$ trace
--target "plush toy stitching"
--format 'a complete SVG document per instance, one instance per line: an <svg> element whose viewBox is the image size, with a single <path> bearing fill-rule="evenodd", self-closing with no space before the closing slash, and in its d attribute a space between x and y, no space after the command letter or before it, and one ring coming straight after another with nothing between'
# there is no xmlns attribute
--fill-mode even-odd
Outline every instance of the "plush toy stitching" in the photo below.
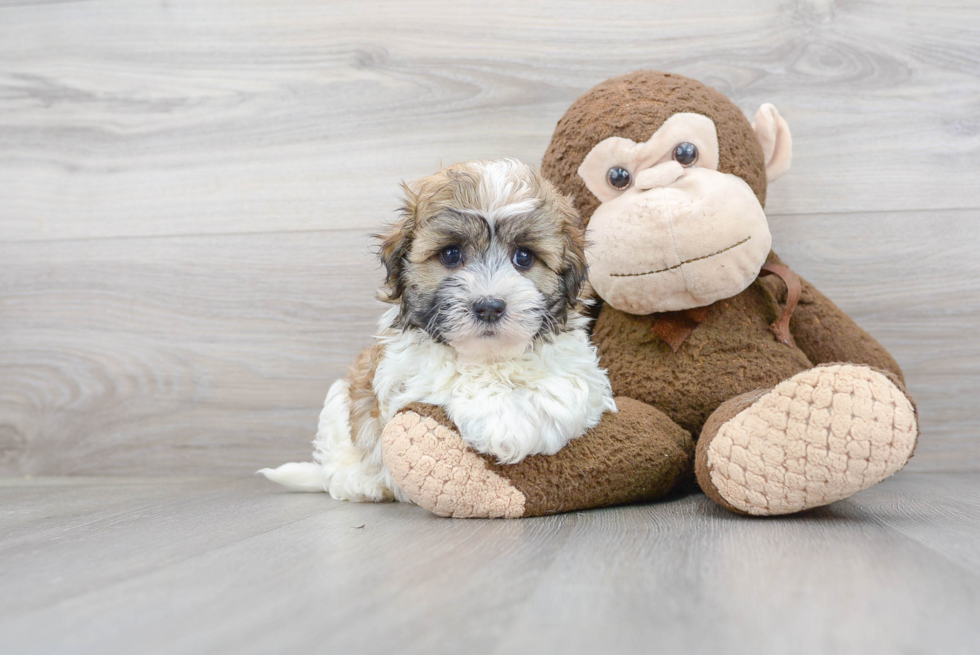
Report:
<svg viewBox="0 0 980 655"><path fill-rule="evenodd" d="M728 251L749 241L752 237L750 236L728 247L710 254L687 260L680 263L663 269L642 273L611 273L610 277L630 277L643 276L661 273L676 269L686 264L710 258Z"/></svg>

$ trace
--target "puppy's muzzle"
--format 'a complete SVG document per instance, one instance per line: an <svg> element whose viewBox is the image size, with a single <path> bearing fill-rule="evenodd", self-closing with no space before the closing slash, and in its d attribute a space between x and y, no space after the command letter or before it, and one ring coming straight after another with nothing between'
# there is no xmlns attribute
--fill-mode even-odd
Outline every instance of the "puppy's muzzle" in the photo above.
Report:
<svg viewBox="0 0 980 655"><path fill-rule="evenodd" d="M485 323L492 324L500 320L504 313L506 308L506 302L498 298L482 298L473 304L473 311L479 321Z"/></svg>

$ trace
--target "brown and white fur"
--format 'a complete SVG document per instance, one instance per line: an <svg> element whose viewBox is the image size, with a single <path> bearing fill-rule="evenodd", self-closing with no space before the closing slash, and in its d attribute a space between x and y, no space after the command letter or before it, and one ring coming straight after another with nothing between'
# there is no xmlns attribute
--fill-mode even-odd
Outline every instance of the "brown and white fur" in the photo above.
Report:
<svg viewBox="0 0 980 655"><path fill-rule="evenodd" d="M463 439L478 452L492 454L502 463L515 463L532 454L553 454L597 424L604 411L616 411L608 379L589 340L582 296L587 283L583 227L571 203L533 169L513 159L457 164L405 187L402 217L382 239L379 255L388 272L381 299L397 305L383 315L375 344L363 351L343 378L332 385L321 413L313 462L288 464L261 471L266 477L297 491L328 491L334 498L357 501L405 500L384 469L381 452L382 428L401 408L416 401L442 406L457 426Z"/></svg>

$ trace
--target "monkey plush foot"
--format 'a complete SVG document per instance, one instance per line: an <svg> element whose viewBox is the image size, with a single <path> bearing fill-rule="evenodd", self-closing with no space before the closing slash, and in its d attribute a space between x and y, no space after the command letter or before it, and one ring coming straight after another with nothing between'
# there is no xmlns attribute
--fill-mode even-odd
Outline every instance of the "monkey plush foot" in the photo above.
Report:
<svg viewBox="0 0 980 655"><path fill-rule="evenodd" d="M383 460L395 484L415 503L440 516L467 518L529 517L632 502L647 501L662 497L689 479L693 464L694 442L688 433L657 409L627 398L616 398L619 413L604 415L600 424L583 437L573 440L554 456L534 455L514 465L501 465L469 448L440 407L414 403L397 414L385 427L382 440Z"/></svg>
<svg viewBox="0 0 980 655"><path fill-rule="evenodd" d="M709 497L734 512L756 515L776 515L796 512L830 504L876 484L901 469L912 455L918 435L915 407L894 375L865 366L845 364L823 365L800 373L769 390L751 392L731 399L718 408L706 422L697 446L696 471L698 482Z"/></svg>

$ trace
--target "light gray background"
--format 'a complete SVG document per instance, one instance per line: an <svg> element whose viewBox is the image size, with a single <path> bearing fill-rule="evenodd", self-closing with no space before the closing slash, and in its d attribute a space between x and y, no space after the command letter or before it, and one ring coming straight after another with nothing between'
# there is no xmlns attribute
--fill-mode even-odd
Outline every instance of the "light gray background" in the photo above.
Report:
<svg viewBox="0 0 980 655"><path fill-rule="evenodd" d="M239 473L306 454L324 392L369 338L382 308L372 297L381 278L367 235L395 216L399 181L431 173L442 163L510 155L538 164L558 118L576 97L602 79L639 68L665 69L696 77L729 95L749 116L767 100L778 106L794 132L793 171L772 186L767 207L778 253L878 337L900 361L921 411L923 438L911 470L979 470L980 337L980 8L973 2L585 2L412 2L7 2L0 7L0 471L9 474Z"/></svg>
<svg viewBox="0 0 980 655"><path fill-rule="evenodd" d="M922 653L975 654L980 640L980 337L980 6L975 0L594 2L505 0L470 2L0 0L0 653L468 653ZM394 216L400 180L428 174L443 163L508 155L538 163L557 120L575 97L601 80L638 68L660 68L696 77L726 93L750 116L763 101L776 103L794 131L795 167L770 189L768 211L778 253L887 345L903 367L921 412L923 434L914 462L897 476L855 497L802 516L757 521L731 515L699 495L659 503L515 521L445 521L409 505L358 505L284 491L249 475L258 467L306 457L325 389L370 338L381 307L371 299L381 277L366 235Z"/></svg>

